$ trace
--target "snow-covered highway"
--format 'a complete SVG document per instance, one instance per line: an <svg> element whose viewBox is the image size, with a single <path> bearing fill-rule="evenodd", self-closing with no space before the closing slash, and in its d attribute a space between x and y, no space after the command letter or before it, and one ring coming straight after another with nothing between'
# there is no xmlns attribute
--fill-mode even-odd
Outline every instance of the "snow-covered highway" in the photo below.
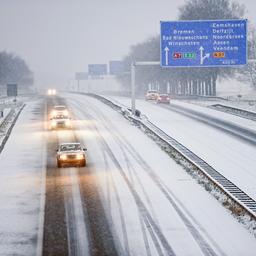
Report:
<svg viewBox="0 0 256 256"><path fill-rule="evenodd" d="M71 106L79 121L80 130L78 134L86 143L88 149L89 159L93 160L101 186L101 190L104 202L106 202L105 209L110 212L110 218L116 220L119 216L120 224L114 221L115 232L119 233L118 237L124 237L120 242L123 249L129 247L132 255L137 254L146 255L147 251L145 243L147 239L154 256L156 252L156 245L149 229L144 236L143 229L139 228L141 220L145 222L144 212L151 215L148 219L155 222L149 224L155 233L154 236L159 235L162 249L172 247L175 254L186 255L187 248L183 245L191 246L189 250L192 255L212 255L212 250L216 255L224 253L225 249L220 246L220 242L230 238L224 237L216 241L218 230L224 229L219 216L220 212L215 208L221 206L203 190L186 174L184 170L173 161L142 133L133 127L118 114L103 104L94 99L88 97L68 94L65 98L70 99L66 102ZM230 235L229 228L225 231L221 232L224 236ZM209 247L209 252L204 251L201 247ZM135 210L126 211L127 207ZM174 230L171 223L176 223ZM172 243L173 236L177 242ZM88 131L88 125L93 127ZM136 227L137 232L131 232ZM159 233L158 226L163 234ZM124 225L127 221L130 225ZM216 233L212 237L211 232ZM215 205L213 209L211 204ZM230 251L225 253L229 255Z"/></svg>
<svg viewBox="0 0 256 256"><path fill-rule="evenodd" d="M0 255L41 255L40 247L44 255L99 255L140 255L174 255L178 256L189 255L253 255L256 250L255 238L211 195L206 191L179 165L163 151L149 138L121 115L106 105L96 99L83 95L65 93L55 98L28 102L19 119L3 151L0 155L2 176L0 190L0 201L4 206L0 211L0 222L1 232ZM55 150L59 143L78 141L87 147L87 166L82 168L73 167L63 168L56 168ZM42 121L48 122L49 118L47 114L52 106L59 103L67 105L72 113L73 130L48 130ZM160 112L158 120L161 120L161 112L170 111L146 104L147 108ZM40 211L40 205L46 194L44 211ZM5 223L8 217L8 223L17 223L11 228ZM181 120L182 116L175 115L176 120ZM40 187L45 184L45 193ZM38 220L44 216L44 222Z"/></svg>
<svg viewBox="0 0 256 256"><path fill-rule="evenodd" d="M243 190L254 199L256 199L256 175L255 168L256 146L245 141L238 136L231 134L223 129L216 128L208 121L203 122L197 118L196 118L178 113L167 106L163 108L151 102L145 102L145 100L137 100L137 108L144 114L155 124L162 129L168 134L184 145L207 162L209 164ZM221 121L225 120L227 122L240 126L245 129L249 129L255 132L256 123L246 119L206 108L197 106L193 104L181 103L176 102L172 104L196 111L200 111L200 114L208 115L209 119L213 117ZM109 97L127 106L130 106L130 99L123 97Z"/></svg>

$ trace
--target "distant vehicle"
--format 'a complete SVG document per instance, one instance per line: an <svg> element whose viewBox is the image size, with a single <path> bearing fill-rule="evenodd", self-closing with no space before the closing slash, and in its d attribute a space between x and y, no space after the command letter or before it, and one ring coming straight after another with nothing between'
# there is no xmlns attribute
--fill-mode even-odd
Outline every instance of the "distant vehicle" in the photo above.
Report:
<svg viewBox="0 0 256 256"><path fill-rule="evenodd" d="M51 118L53 118L57 116L67 116L69 115L69 111L68 111L66 106L62 105L56 105L58 106L54 106L52 111L51 114Z"/></svg>
<svg viewBox="0 0 256 256"><path fill-rule="evenodd" d="M54 89L48 89L47 92L48 97L49 96L53 96L56 95L56 90Z"/></svg>
<svg viewBox="0 0 256 256"><path fill-rule="evenodd" d="M156 101L158 103L162 103L169 104L170 102L170 96L167 94L159 94Z"/></svg>
<svg viewBox="0 0 256 256"><path fill-rule="evenodd" d="M71 123L71 119L67 116L61 115L57 115L52 118L51 117L50 123L50 127L52 130L55 129L64 128L68 129L72 128Z"/></svg>
<svg viewBox="0 0 256 256"><path fill-rule="evenodd" d="M158 95L158 91L156 90L148 90L145 96L145 100L157 100Z"/></svg>
<svg viewBox="0 0 256 256"><path fill-rule="evenodd" d="M85 151L88 149L82 147L80 143L63 143L61 144L60 144L57 150L57 157L56 155L57 161L57 167L60 168L64 166L78 166L82 167L86 166L86 158Z"/></svg>

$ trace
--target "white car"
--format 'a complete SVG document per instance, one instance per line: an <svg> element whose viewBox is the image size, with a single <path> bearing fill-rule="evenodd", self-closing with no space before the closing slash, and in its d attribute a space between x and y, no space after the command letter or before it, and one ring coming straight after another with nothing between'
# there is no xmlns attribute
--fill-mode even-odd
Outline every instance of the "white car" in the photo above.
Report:
<svg viewBox="0 0 256 256"><path fill-rule="evenodd" d="M51 118L50 123L50 129L57 129L61 128L70 129L72 128L71 121L71 120L68 116L58 115Z"/></svg>
<svg viewBox="0 0 256 256"><path fill-rule="evenodd" d="M51 118L53 118L57 116L68 116L69 114L69 112L66 106L62 105L58 105L54 106L52 111L51 114Z"/></svg>
<svg viewBox="0 0 256 256"><path fill-rule="evenodd" d="M159 94L157 90L148 90L145 96L145 100L157 100Z"/></svg>
<svg viewBox="0 0 256 256"><path fill-rule="evenodd" d="M60 144L57 150L57 157L56 155L57 161L57 167L60 168L64 166L77 166L82 167L86 166L86 158L85 151L88 149L82 147L80 143L63 143L61 144Z"/></svg>
<svg viewBox="0 0 256 256"><path fill-rule="evenodd" d="M50 96L55 96L56 94L56 90L54 89L48 89L47 91L47 95Z"/></svg>

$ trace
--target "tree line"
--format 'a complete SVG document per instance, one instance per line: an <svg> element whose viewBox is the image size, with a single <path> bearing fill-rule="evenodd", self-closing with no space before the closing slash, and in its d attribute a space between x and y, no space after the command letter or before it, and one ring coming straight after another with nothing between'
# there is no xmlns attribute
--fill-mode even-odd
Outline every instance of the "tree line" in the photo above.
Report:
<svg viewBox="0 0 256 256"><path fill-rule="evenodd" d="M241 73L243 79L248 80L256 87L256 63L250 63L241 69L224 67L198 68L162 68L159 66L140 66L136 67L136 76L137 94L144 94L148 87L158 89L163 92L166 92L168 87L171 94L188 95L216 95L216 82L218 77L233 77L237 72ZM178 20L210 20L233 19L240 19L244 18L245 12L245 6L230 0L188 0L179 10ZM125 88L129 88L131 83L130 78L130 66L132 62L139 61L159 61L160 51L160 36L156 36L136 45L132 46L129 53L123 59L125 69L124 73L119 75L117 78ZM248 58L255 58L256 43L255 40L255 29L249 26L248 39Z"/></svg>
<svg viewBox="0 0 256 256"><path fill-rule="evenodd" d="M25 87L29 86L33 84L33 74L24 60L18 56L14 55L14 54L3 51L4 52L0 52L0 86L4 86L9 83L16 83L20 85L21 86Z"/></svg>

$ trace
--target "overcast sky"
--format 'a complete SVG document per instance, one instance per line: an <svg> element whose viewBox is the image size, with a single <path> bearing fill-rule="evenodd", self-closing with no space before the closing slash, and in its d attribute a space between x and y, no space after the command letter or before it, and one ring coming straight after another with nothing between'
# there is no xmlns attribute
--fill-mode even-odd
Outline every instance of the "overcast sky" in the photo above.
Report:
<svg viewBox="0 0 256 256"><path fill-rule="evenodd" d="M159 33L160 20L176 20L178 13L178 7L184 4L185 0L0 0L0 28L1 34L0 47L0 51L4 50L16 53L26 60L32 70L34 71L37 85L46 87L50 86L61 85L65 86L69 78L73 76L76 71L87 71L87 65L90 63L108 63L109 60L118 60L128 53L130 46L146 39ZM256 18L256 0L241 0L237 2L246 4L248 12L247 16L251 21Z"/></svg>

